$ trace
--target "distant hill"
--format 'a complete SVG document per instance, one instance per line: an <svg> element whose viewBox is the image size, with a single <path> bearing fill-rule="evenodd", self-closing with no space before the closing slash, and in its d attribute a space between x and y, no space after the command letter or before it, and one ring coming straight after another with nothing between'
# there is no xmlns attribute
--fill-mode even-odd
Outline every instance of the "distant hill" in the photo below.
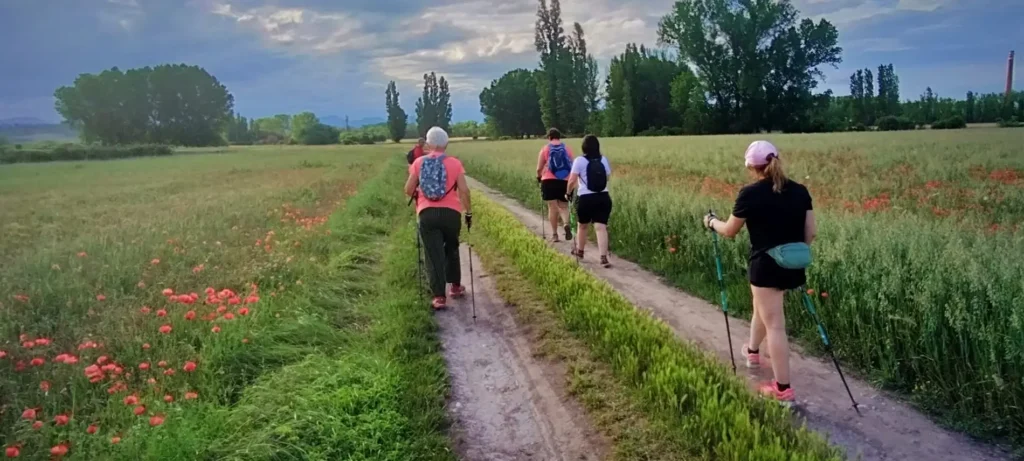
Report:
<svg viewBox="0 0 1024 461"><path fill-rule="evenodd" d="M28 117L18 117L16 118L0 119L0 136L13 143L25 143L37 141L75 141L78 137L78 132L65 124L48 123L39 119Z"/></svg>
<svg viewBox="0 0 1024 461"><path fill-rule="evenodd" d="M386 122L386 119L378 117L370 117L368 118L356 119L348 121L351 128L360 128L369 125L374 125ZM324 124L341 128L345 127L345 116L326 116L320 117L320 121Z"/></svg>

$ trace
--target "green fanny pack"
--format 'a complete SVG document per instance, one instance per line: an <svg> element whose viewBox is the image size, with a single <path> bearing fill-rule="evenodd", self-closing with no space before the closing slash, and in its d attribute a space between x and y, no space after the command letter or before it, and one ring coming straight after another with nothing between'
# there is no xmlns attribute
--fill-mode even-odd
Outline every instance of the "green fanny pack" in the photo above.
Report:
<svg viewBox="0 0 1024 461"><path fill-rule="evenodd" d="M805 269L811 265L812 261L811 248L805 243L800 242L798 243L790 243L782 245L769 249L767 253L779 266L785 269L791 269L796 270L801 269Z"/></svg>

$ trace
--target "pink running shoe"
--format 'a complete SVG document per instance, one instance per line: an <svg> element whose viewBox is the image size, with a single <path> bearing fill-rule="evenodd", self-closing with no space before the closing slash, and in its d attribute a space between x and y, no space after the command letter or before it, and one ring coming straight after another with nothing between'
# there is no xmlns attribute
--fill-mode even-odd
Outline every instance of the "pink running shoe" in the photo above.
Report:
<svg viewBox="0 0 1024 461"><path fill-rule="evenodd" d="M745 346L744 349L746 356L746 364L747 368L751 369L755 369L760 367L761 360L760 359L760 354L757 352L751 352L749 347Z"/></svg>
<svg viewBox="0 0 1024 461"><path fill-rule="evenodd" d="M772 381L762 386L758 392L763 396L772 399L787 407L791 407L795 401L795 394L792 386L784 391L779 390L777 381Z"/></svg>
<svg viewBox="0 0 1024 461"><path fill-rule="evenodd" d="M452 284L450 290L450 297L457 299L461 298L465 296L466 291L465 287L459 284Z"/></svg>

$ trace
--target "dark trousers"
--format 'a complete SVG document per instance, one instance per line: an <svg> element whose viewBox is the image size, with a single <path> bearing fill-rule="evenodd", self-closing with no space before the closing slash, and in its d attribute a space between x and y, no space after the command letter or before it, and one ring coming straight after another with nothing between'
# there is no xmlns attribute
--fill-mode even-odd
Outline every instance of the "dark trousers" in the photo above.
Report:
<svg viewBox="0 0 1024 461"><path fill-rule="evenodd" d="M461 230L461 214L453 209L441 207L424 209L419 215L419 230L424 249L430 288L433 296L446 296L446 283L461 284L461 271L459 247L459 238Z"/></svg>

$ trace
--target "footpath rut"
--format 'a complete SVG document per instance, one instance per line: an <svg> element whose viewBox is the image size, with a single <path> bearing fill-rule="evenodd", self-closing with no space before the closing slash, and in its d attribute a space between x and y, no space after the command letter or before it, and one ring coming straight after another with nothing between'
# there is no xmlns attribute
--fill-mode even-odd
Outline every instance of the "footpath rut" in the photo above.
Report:
<svg viewBox="0 0 1024 461"><path fill-rule="evenodd" d="M878 460L981 461L1010 459L1009 455L995 448L980 444L963 435L942 428L909 406L887 396L863 381L847 376L847 380L863 414L860 418L854 411L840 379L831 363L805 353L793 344L791 359L793 385L797 392L798 414L804 418L809 428L826 435L833 444L845 448L850 459ZM607 282L638 308L644 309L666 322L680 337L716 354L726 364L729 360L729 349L721 311L716 306L665 284L660 277L631 262L611 256L612 269L603 269L596 263L596 251L588 251L582 266L599 278ZM536 235L540 235L542 222L540 215L477 181L470 179L470 185L474 192L482 193L503 206ZM760 370L746 370L741 362L742 356L737 356L739 372L752 386L771 379L770 365L764 364ZM749 332L749 322L730 318L735 351L741 351ZM548 244L564 254L569 254L571 244Z"/></svg>
<svg viewBox="0 0 1024 461"><path fill-rule="evenodd" d="M598 433L590 426L582 409L564 390L565 372L557 366L534 358L527 337L513 318L512 309L501 298L479 259L472 255L477 319L473 319L469 281L470 275L466 247L461 248L462 276L467 286L467 296L460 300L449 300L449 308L436 314L440 328L443 353L452 381L452 390L448 410L453 422L452 438L456 452L462 460L513 461L527 460L548 461L596 461L602 459L605 444Z"/></svg>

